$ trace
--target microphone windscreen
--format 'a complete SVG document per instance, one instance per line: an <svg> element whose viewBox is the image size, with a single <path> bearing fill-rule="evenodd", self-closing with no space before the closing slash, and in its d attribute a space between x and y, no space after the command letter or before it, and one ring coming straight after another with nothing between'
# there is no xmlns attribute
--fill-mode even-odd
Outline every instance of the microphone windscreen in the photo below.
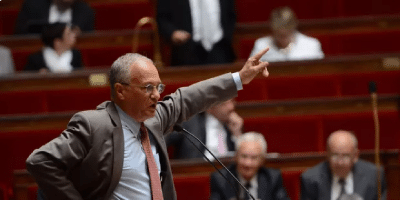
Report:
<svg viewBox="0 0 400 200"><path fill-rule="evenodd" d="M174 124L173 130L179 132L183 131L183 130L182 126L181 126L177 124L175 126Z"/></svg>
<svg viewBox="0 0 400 200"><path fill-rule="evenodd" d="M374 81L370 81L369 84L369 93L376 93L377 89L376 84Z"/></svg>

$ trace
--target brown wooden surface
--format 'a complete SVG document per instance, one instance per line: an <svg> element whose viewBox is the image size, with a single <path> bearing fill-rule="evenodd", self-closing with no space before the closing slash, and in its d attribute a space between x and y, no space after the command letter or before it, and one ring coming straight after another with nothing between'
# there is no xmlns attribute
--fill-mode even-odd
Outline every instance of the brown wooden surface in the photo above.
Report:
<svg viewBox="0 0 400 200"><path fill-rule="evenodd" d="M251 118L290 115L302 115L336 113L342 113L363 112L371 111L371 103L369 97L347 97L345 98L322 98L309 100L293 101L258 102L246 103L239 103L236 108L237 112L244 118ZM64 113L58 113L34 115L6 116L0 117L0 132L13 132L33 130L61 130L65 129L74 112L66 112ZM394 111L398 110L399 95L387 95L385 96L380 96L378 100L379 102L378 107L379 111Z"/></svg>
<svg viewBox="0 0 400 200"><path fill-rule="evenodd" d="M347 56L334 57L322 60L308 61L284 62L271 63L268 69L271 77L306 75L321 74L342 74L354 72L388 71L393 70L399 70L399 65L387 65L386 60L389 58L399 59L400 54L385 54L381 55ZM14 75L0 77L0 91L35 90L47 90L70 89L94 87L90 84L89 77L94 74L99 74L106 75L109 69L98 69L96 70L88 69L82 71L78 71L66 74L50 74L24 73L18 73ZM170 67L159 70L160 76L164 83L191 82L199 81L229 72L235 72L240 70L245 62L235 62L237 63L222 65L213 65L194 67ZM105 84L103 87L107 87Z"/></svg>
<svg viewBox="0 0 400 200"><path fill-rule="evenodd" d="M265 166L279 169L283 171L290 171L299 170L303 171L325 160L326 154L324 153L303 153L299 154L271 154L267 155ZM385 169L388 186L388 192L391 199L400 199L400 190L397 189L400 187L400 181L399 177L400 173L399 160L399 150L386 150L380 152L381 158L381 162ZM208 175L215 171L213 167L203 159L194 159L190 160L171 160L171 165L174 176L185 176L204 175ZM16 170L14 173L14 193L17 200L26 200L28 187L35 183L31 176L27 172L26 170ZM373 151L362 151L360 157L363 159L373 162L374 160L374 155ZM222 162L226 165L232 164L234 159L230 157L222 159ZM213 162L217 165L219 163Z"/></svg>

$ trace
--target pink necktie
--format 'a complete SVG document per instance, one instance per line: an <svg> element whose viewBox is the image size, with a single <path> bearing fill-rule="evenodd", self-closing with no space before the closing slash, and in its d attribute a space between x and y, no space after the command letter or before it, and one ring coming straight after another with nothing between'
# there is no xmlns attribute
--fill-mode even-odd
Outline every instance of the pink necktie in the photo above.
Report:
<svg viewBox="0 0 400 200"><path fill-rule="evenodd" d="M160 178L158 173L158 169L152 152L148 133L147 129L144 125L144 123L141 123L141 129L140 127L141 133L141 140L143 148L145 153L148 166L148 171L149 169L151 187L152 195L152 199L155 200L163 200L163 196L161 187L161 183Z"/></svg>

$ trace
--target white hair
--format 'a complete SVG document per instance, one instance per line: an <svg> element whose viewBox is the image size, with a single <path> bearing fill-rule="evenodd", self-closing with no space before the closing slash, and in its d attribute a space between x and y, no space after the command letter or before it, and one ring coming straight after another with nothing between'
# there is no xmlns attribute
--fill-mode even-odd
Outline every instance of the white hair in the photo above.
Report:
<svg viewBox="0 0 400 200"><path fill-rule="evenodd" d="M238 150L243 142L258 142L260 145L262 149L262 152L265 153L267 152L267 143L264 136L260 133L256 132L248 132L239 136L236 141L236 150Z"/></svg>

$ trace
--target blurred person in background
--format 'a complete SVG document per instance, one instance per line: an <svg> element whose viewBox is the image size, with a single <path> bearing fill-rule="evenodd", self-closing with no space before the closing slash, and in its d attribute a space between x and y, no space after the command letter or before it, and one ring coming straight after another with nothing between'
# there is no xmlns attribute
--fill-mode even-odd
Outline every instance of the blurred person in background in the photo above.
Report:
<svg viewBox="0 0 400 200"><path fill-rule="evenodd" d="M301 176L301 200L337 200L346 194L358 194L365 200L377 200L377 167L372 163L365 161L359 159L359 155L358 142L356 137L352 132L341 130L331 133L327 140L327 147L328 159L325 161L305 171ZM383 170L381 170L382 190L382 200L386 200L387 193L386 188L386 182Z"/></svg>
<svg viewBox="0 0 400 200"><path fill-rule="evenodd" d="M267 144L265 138L261 133L253 132L243 133L238 139L237 138L235 164L228 167L228 168L249 191L256 199L265 200L289 200L285 189L283 185L283 179L280 170L263 167L267 150ZM214 172L211 176L211 196L210 200L229 200L236 199L236 192L218 172ZM227 177L230 182L235 184L236 188L240 188L239 199L251 199L249 195L238 185L225 169L223 169L222 174Z"/></svg>
<svg viewBox="0 0 400 200"><path fill-rule="evenodd" d="M171 66L186 65L194 65L217 64L230 63L234 61L235 57L232 45L232 38L236 21L235 6L235 0L218 1L212 0L163 0L158 2L157 9L157 21L160 34L171 46L172 50L171 61Z"/></svg>
<svg viewBox="0 0 400 200"><path fill-rule="evenodd" d="M242 134L243 120L235 111L235 101L231 99L220 104L211 107L204 112L196 115L186 122L184 122L182 126L201 140L214 155L218 157L231 156L235 149L235 139ZM181 133L174 132L166 138L167 146L174 146L174 154L173 158L178 159L202 158L204 153L206 157L212 160L214 159L208 151L195 139L188 135L188 139ZM189 140L193 141L202 152L201 154Z"/></svg>
<svg viewBox="0 0 400 200"><path fill-rule="evenodd" d="M278 8L273 10L271 14L270 25L271 23L272 34L268 36L257 39L255 43L250 56L252 56L260 50L268 47L271 49L260 59L264 61L268 60L269 62L286 61L305 60L320 59L324 58L324 54L321 48L320 42L315 38L309 37L297 31L298 21L294 12L288 7L284 7L282 8Z"/></svg>
<svg viewBox="0 0 400 200"><path fill-rule="evenodd" d="M70 72L77 69L82 68L81 55L79 51L73 48L76 42L76 32L74 32L72 27L64 23L55 23L46 26L43 31L42 35L42 39L44 46L41 50L29 56L27 64L24 69L26 71L51 72L57 73L60 72Z"/></svg>
<svg viewBox="0 0 400 200"><path fill-rule="evenodd" d="M15 72L14 65L11 52L9 48L2 46L0 46L0 76L4 76L7 75L12 74Z"/></svg>
<svg viewBox="0 0 400 200"><path fill-rule="evenodd" d="M56 23L56 22L72 24L78 27L80 31L94 31L94 23L95 15L93 10L87 3L82 0L26 0L23 4L20 12L16 21L15 33L18 34L40 33L43 26L47 24Z"/></svg>

